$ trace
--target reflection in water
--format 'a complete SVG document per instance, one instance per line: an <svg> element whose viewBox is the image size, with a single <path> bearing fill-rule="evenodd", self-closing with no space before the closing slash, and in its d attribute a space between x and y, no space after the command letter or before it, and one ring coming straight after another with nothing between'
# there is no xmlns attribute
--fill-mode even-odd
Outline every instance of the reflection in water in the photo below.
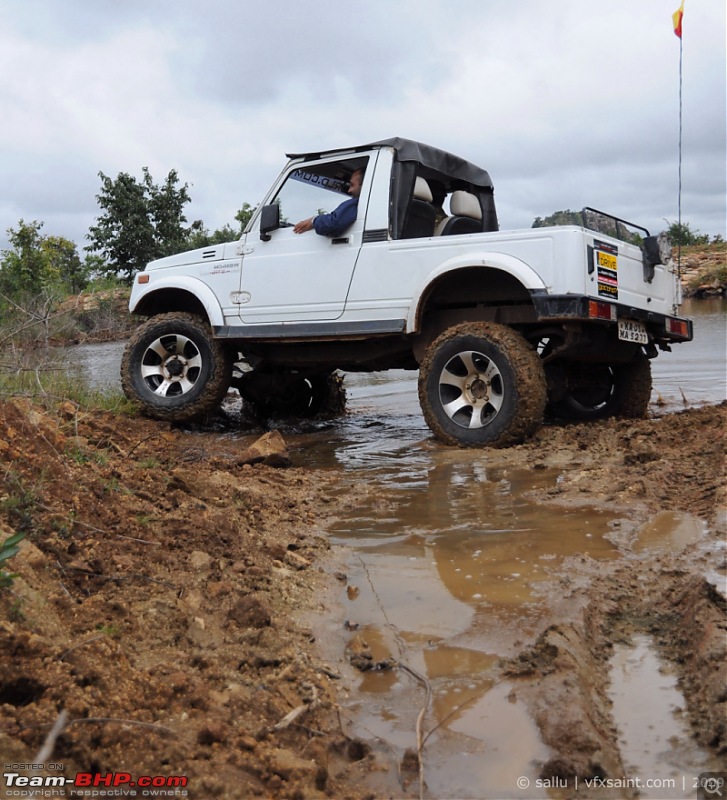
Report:
<svg viewBox="0 0 727 800"><path fill-rule="evenodd" d="M368 620L379 603L387 609L388 621L402 631L433 637L472 627L475 615L478 636L487 638L488 628L493 642L499 641L504 623L519 627L539 616L538 585L548 580L566 557L577 555L609 560L618 554L606 537L612 516L593 509L544 509L526 500L525 493L530 489L554 486L558 475L555 471L489 470L482 452L428 449L426 456L429 466L414 488L398 485L371 470L368 477L381 482L372 502L362 502L356 513L333 526L334 541L356 548L358 583L376 584L375 595L363 587L354 601L346 597L346 604L360 616L364 605ZM454 452L462 463L451 460Z"/></svg>
<svg viewBox="0 0 727 800"><path fill-rule="evenodd" d="M546 760L551 752L542 742L536 726L524 707L518 702L515 688L506 682L495 686L466 707L458 717L449 723L449 741L439 741L427 753L426 783L432 797L460 797L543 798L544 790L534 785L538 774L537 764ZM524 787L521 778L527 778L530 786Z"/></svg>
<svg viewBox="0 0 727 800"><path fill-rule="evenodd" d="M496 665L503 654L515 653L517 640L534 635L547 603L544 592L569 556L612 559L617 553L606 537L612 516L592 509L544 509L528 501L528 490L556 486L557 471L490 468L486 451L433 447L423 438L399 448L386 448L376 469L372 462L365 471L369 489L353 513L332 527L333 541L349 547L348 582L355 590L341 592L345 616L362 624L358 634L369 644L375 659L394 657L425 676L433 692L426 728L433 731L427 746L427 787L433 797L458 796L540 797L517 788L516 778L526 775L534 786L538 766L551 755L512 686L500 682ZM412 746L417 713L423 702L422 688L401 669L382 673L363 673L351 709L355 714L354 728L360 735L380 737L401 750ZM362 471L348 467L343 477L354 486ZM398 461L406 461L406 469L396 469ZM472 795L473 787L484 794Z"/></svg>
<svg viewBox="0 0 727 800"><path fill-rule="evenodd" d="M672 352L661 352L652 362L653 384L652 403L658 400L665 404L661 410L671 410L689 405L699 405L707 403L719 403L727 398L727 299L711 299L707 300L686 300L679 313L694 320L694 341L673 345Z"/></svg>

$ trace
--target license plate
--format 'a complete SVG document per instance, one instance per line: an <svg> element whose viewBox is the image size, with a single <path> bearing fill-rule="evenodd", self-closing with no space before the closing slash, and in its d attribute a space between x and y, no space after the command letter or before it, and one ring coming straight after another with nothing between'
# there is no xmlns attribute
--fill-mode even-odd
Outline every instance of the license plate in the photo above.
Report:
<svg viewBox="0 0 727 800"><path fill-rule="evenodd" d="M631 320L620 319L618 322L618 338L625 341L634 342L641 344L648 344L649 341L646 327L643 323Z"/></svg>

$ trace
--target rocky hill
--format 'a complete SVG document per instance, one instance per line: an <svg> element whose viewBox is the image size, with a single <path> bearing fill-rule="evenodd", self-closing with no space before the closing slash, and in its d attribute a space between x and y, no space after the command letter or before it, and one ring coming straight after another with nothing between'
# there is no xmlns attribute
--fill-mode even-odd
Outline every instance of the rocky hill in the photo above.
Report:
<svg viewBox="0 0 727 800"><path fill-rule="evenodd" d="M681 272L684 297L704 297L727 296L727 242L715 242L710 244L694 245L683 247L681 251ZM675 247L674 258L679 258Z"/></svg>

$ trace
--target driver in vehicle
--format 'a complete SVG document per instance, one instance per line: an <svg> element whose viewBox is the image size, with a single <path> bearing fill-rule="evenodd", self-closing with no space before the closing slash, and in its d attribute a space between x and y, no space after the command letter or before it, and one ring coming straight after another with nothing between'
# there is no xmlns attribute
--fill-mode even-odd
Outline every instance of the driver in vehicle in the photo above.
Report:
<svg viewBox="0 0 727 800"><path fill-rule="evenodd" d="M344 233L347 228L351 226L356 219L358 204L364 173L362 169L357 169L350 176L348 192L352 199L342 202L333 212L318 215L298 222L293 229L297 235L314 229L320 235L331 237L337 237Z"/></svg>

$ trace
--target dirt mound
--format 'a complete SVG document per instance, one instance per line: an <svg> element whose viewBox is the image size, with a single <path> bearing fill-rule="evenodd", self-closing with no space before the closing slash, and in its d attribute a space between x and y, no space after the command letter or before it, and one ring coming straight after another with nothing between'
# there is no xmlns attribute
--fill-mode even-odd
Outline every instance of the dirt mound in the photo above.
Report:
<svg viewBox="0 0 727 800"><path fill-rule="evenodd" d="M0 465L4 478L1 505L0 542L13 530L24 530L27 537L11 568L19 574L10 590L0 591L0 749L6 762L29 763L63 709L70 719L54 746L53 761L67 765L68 773L125 771L135 775L182 775L188 777L192 797L317 796L325 790L337 795L338 777L350 764L343 735L329 731L335 692L326 665L316 662L309 633L297 620L298 613L314 607L323 575L312 563L328 550L318 530L327 501L325 480L300 470L238 464L247 443L186 434L146 420L130 420L103 413L83 414L68 404L58 419L23 403L1 403L0 408Z"/></svg>

